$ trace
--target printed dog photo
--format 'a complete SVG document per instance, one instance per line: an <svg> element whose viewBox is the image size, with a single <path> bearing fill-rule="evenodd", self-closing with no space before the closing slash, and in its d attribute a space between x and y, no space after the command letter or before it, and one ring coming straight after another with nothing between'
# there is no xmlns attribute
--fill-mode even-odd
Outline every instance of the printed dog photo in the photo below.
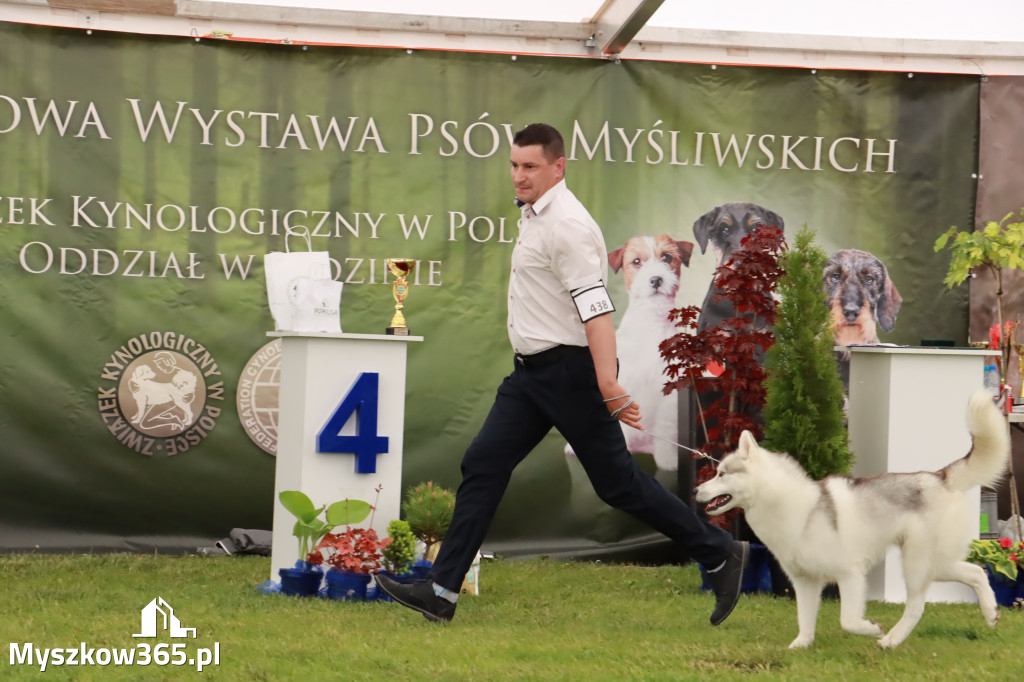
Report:
<svg viewBox="0 0 1024 682"><path fill-rule="evenodd" d="M902 298L889 276L887 267L874 254L854 249L841 249L831 254L823 271L823 284L833 323L834 341L837 346L864 345L879 345L878 327L887 332L894 329ZM848 352L838 353L838 367L845 394L849 391L850 358Z"/></svg>
<svg viewBox="0 0 1024 682"><path fill-rule="evenodd" d="M628 305L616 331L616 341L619 363L619 381L640 408L646 432L622 425L629 452L652 454L658 469L669 471L678 470L677 448L668 442L652 437L651 433L672 440L678 440L677 394L664 395L662 388L667 380L665 373L666 364L660 353L660 343L675 334L676 330L668 315L675 306L682 268L688 266L694 246L691 242L676 240L665 233L652 236L636 236L608 254L609 265L616 274L621 272L628 296ZM575 454L567 444L564 449L567 455Z"/></svg>
<svg viewBox="0 0 1024 682"><path fill-rule="evenodd" d="M625 245L609 253L609 263L615 273L621 272L628 295L628 306L616 331L620 382L639 405L647 432L622 426L630 452L652 453L659 469L673 471L678 469L677 447L665 441L653 438L649 432L673 440L677 440L678 422L676 392L665 395L662 389L667 379L664 372L667 366L659 351L660 343L675 334L676 330L669 318L680 283L681 269L689 264L694 245L690 242L676 240L666 234L631 237Z"/></svg>
<svg viewBox="0 0 1024 682"><path fill-rule="evenodd" d="M842 249L831 254L823 271L823 282L834 325L834 336L836 345L879 344L877 330L879 326L887 332L894 329L902 298L889 276L886 266L874 254L854 249Z"/></svg>
<svg viewBox="0 0 1024 682"><path fill-rule="evenodd" d="M693 233L703 255L710 244L715 260L716 269L729 260L734 253L740 250L742 240L759 227L774 226L784 231L785 226L783 218L775 212L750 202L731 202L715 207L696 220L693 225ZM715 327L728 318L736 316L736 311L732 303L726 299L716 300L717 291L712 280L702 304L697 326L698 330Z"/></svg>

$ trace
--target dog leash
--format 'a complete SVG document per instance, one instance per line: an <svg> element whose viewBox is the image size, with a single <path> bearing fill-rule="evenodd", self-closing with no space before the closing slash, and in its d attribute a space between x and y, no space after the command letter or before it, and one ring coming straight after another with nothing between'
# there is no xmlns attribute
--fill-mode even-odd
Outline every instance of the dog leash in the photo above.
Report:
<svg viewBox="0 0 1024 682"><path fill-rule="evenodd" d="M650 436L670 444L694 454L717 463L720 461L703 452L686 446L667 438L646 430L636 429Z"/></svg>

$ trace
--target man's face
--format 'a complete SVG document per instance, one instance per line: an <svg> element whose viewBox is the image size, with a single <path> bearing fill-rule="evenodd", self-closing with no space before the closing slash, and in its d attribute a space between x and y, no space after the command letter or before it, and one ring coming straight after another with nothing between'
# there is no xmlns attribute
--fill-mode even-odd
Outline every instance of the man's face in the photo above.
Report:
<svg viewBox="0 0 1024 682"><path fill-rule="evenodd" d="M530 205L534 203L550 189L560 182L564 175L565 159L560 158L552 162L545 156L542 145L531 145L523 147L513 145L511 149L511 177L515 188L516 196L520 201Z"/></svg>

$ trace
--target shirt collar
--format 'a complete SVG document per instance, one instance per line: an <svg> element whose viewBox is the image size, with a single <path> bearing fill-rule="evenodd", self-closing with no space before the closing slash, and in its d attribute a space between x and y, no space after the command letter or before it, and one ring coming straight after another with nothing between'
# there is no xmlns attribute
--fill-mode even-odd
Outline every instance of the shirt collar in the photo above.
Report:
<svg viewBox="0 0 1024 682"><path fill-rule="evenodd" d="M531 207L534 215L538 215L554 200L557 195L566 189L566 183L564 178L542 195ZM520 209L524 208L526 204L515 197L514 202Z"/></svg>

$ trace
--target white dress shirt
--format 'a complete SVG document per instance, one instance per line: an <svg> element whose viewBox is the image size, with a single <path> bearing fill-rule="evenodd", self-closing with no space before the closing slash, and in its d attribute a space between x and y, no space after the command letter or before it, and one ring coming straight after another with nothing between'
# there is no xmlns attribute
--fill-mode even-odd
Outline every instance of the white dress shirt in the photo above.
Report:
<svg viewBox="0 0 1024 682"><path fill-rule="evenodd" d="M519 237L513 250L510 273L507 323L510 342L516 354L531 355L558 345L588 346L584 326L570 293L578 289L606 283L608 266L607 252L601 230L585 208L567 187L564 178L541 196L531 207L521 206L522 216L518 223Z"/></svg>

